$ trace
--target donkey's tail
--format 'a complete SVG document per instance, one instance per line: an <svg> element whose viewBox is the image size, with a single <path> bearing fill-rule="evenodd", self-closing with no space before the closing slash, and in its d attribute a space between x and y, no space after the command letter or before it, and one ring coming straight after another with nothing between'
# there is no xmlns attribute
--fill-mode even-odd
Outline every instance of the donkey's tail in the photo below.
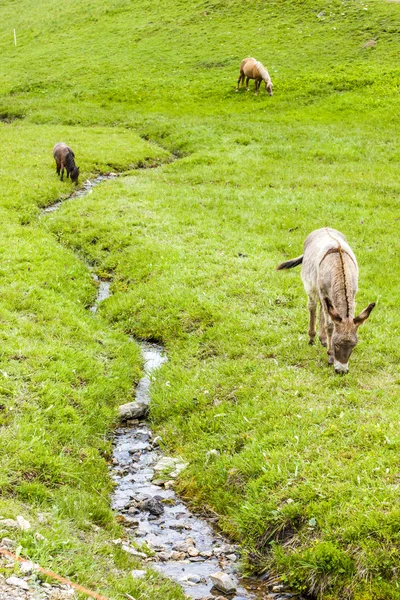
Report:
<svg viewBox="0 0 400 600"><path fill-rule="evenodd" d="M284 262L280 264L276 267L276 270L290 269L299 265L303 262L303 255L302 255L298 257Z"/></svg>

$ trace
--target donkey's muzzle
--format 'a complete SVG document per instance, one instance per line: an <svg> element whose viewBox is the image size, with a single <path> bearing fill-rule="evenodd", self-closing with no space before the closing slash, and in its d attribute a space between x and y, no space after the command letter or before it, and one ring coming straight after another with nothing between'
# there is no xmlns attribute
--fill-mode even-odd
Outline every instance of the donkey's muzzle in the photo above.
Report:
<svg viewBox="0 0 400 600"><path fill-rule="evenodd" d="M348 373L348 363L344 364L341 363L337 361L335 361L334 364L334 369L337 374L341 374L343 375Z"/></svg>

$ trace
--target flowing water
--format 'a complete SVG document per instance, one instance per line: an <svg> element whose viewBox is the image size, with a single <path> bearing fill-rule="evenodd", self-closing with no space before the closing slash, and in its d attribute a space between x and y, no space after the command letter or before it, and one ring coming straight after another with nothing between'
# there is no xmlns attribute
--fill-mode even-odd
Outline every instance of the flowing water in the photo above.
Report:
<svg viewBox="0 0 400 600"><path fill-rule="evenodd" d="M222 595L213 586L209 575L224 572L235 585L236 589L228 598L238 600L281 600L295 597L283 591L279 585L271 587L259 579L247 579L239 577L240 548L232 544L215 531L207 520L192 513L173 490L174 482L180 470L185 466L181 461L163 456L159 444L145 421L132 420L116 430L114 440L113 463L110 473L116 485L112 498L112 508L119 513L125 528L127 540L116 540L126 551L143 558L146 563L180 584L188 596L197 600ZM168 360L162 346L131 339L140 345L144 361L144 375L136 388L136 402L148 405L150 401L150 390L154 372ZM110 296L110 283L92 275L98 286L98 294L91 312L96 312L99 304ZM90 193L94 186L117 175L111 174L87 182L84 189L73 193L68 200ZM62 200L45 209L43 213L55 212L62 204ZM166 466L173 471L167 478L162 476ZM152 555L149 559L149 548Z"/></svg>

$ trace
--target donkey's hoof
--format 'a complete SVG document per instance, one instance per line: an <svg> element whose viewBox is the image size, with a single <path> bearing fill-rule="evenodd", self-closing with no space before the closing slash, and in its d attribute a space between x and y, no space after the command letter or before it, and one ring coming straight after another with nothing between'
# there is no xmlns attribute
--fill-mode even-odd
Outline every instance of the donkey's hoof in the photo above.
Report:
<svg viewBox="0 0 400 600"><path fill-rule="evenodd" d="M327 340L323 338L319 337L320 342L323 347L327 347Z"/></svg>
<svg viewBox="0 0 400 600"><path fill-rule="evenodd" d="M314 338L310 338L308 344L311 346L315 344L315 342Z"/></svg>
<svg viewBox="0 0 400 600"><path fill-rule="evenodd" d="M328 363L329 365L333 365L334 363L334 356L332 355L328 355Z"/></svg>

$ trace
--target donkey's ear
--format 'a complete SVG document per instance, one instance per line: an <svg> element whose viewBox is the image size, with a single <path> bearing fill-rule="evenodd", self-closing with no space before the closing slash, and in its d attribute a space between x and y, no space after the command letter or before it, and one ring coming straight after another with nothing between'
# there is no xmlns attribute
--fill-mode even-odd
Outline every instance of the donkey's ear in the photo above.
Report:
<svg viewBox="0 0 400 600"><path fill-rule="evenodd" d="M367 308L362 311L358 316L354 318L354 324L358 326L357 327L365 322L368 318L371 312L375 306L375 303L370 303Z"/></svg>
<svg viewBox="0 0 400 600"><path fill-rule="evenodd" d="M332 320L337 323L342 322L342 318L336 310L328 297L325 297L324 300L326 308Z"/></svg>

